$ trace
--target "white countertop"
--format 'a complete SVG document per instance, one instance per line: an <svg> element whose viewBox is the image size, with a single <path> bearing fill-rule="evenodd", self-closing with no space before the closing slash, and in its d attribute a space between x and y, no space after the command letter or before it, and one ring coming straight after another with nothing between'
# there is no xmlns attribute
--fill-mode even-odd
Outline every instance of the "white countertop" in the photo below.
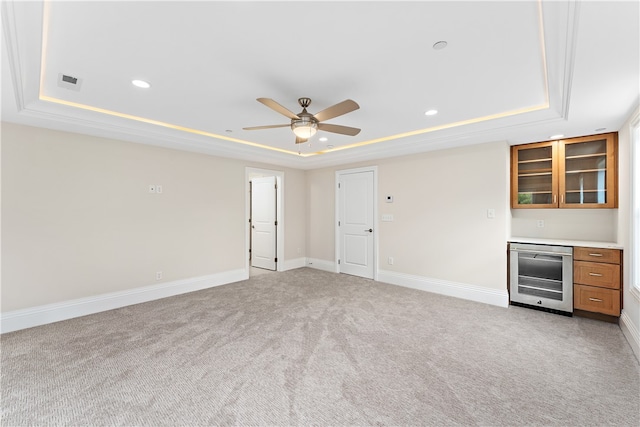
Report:
<svg viewBox="0 0 640 427"><path fill-rule="evenodd" d="M552 239L547 239L524 237L517 237L515 236L508 239L508 242L519 243L541 244L565 246L602 248L615 249L624 249L622 245L614 242L606 242L588 241L574 240Z"/></svg>

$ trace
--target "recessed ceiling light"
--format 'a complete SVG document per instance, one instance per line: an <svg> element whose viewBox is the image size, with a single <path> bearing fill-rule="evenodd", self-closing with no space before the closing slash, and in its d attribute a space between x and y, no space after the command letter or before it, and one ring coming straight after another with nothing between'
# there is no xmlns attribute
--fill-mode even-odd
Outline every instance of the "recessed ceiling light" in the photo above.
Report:
<svg viewBox="0 0 640 427"><path fill-rule="evenodd" d="M226 129L225 132L230 133L232 133L234 131L230 129Z"/></svg>
<svg viewBox="0 0 640 427"><path fill-rule="evenodd" d="M433 49L437 50L441 50L447 47L448 43L445 41L439 41L433 44Z"/></svg>
<svg viewBox="0 0 640 427"><path fill-rule="evenodd" d="M141 88L150 88L151 86L151 84L145 81L135 79L137 80L132 80L131 84L132 83L135 86Z"/></svg>
<svg viewBox="0 0 640 427"><path fill-rule="evenodd" d="M327 148L332 148L335 146L333 145L327 145Z"/></svg>
<svg viewBox="0 0 640 427"><path fill-rule="evenodd" d="M553 135L548 138L552 139L558 139L563 137L565 135L563 134L555 134L557 135Z"/></svg>
<svg viewBox="0 0 640 427"><path fill-rule="evenodd" d="M433 109L427 111L426 110L425 115L430 116L436 115L438 112L437 110Z"/></svg>
<svg viewBox="0 0 640 427"><path fill-rule="evenodd" d="M320 136L319 141L324 142L328 141L328 138L326 137L321 137Z"/></svg>
<svg viewBox="0 0 640 427"><path fill-rule="evenodd" d="M598 132L606 130L606 127L603 127L595 129L596 132Z"/></svg>

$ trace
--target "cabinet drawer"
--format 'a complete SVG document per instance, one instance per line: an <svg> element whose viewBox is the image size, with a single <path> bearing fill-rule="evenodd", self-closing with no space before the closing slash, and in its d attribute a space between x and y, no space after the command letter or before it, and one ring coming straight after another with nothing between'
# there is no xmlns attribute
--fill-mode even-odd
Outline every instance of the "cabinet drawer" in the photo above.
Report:
<svg viewBox="0 0 640 427"><path fill-rule="evenodd" d="M574 282L580 284L596 286L614 289L620 289L620 266L615 264L610 264L580 261L574 261Z"/></svg>
<svg viewBox="0 0 640 427"><path fill-rule="evenodd" d="M594 248L578 247L574 247L574 252L573 256L574 260L590 261L597 262L617 264L620 264L620 250L616 249L606 249Z"/></svg>
<svg viewBox="0 0 640 427"><path fill-rule="evenodd" d="M577 309L616 316L620 316L620 291L576 284L574 287L574 309Z"/></svg>

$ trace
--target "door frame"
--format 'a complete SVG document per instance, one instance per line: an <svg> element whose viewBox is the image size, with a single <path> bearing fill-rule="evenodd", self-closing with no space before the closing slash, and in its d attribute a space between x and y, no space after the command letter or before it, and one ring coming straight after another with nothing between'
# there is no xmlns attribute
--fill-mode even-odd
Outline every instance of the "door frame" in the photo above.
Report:
<svg viewBox="0 0 640 427"><path fill-rule="evenodd" d="M282 171L272 170L250 167L245 167L245 266L245 270L248 276L250 272L250 238L251 198L250 180L255 177L275 176L277 185L276 196L276 219L278 224L276 230L276 256L278 260L276 264L276 271L283 271L284 259L284 238L285 232L284 211L284 181L285 173Z"/></svg>
<svg viewBox="0 0 640 427"><path fill-rule="evenodd" d="M340 199L338 187L339 182L342 175L364 172L373 172L373 216L374 220L373 233L373 280L378 280L378 227L379 223L378 218L378 166L367 166L358 168L339 170L335 171L335 220L334 224L335 232L335 255L334 264L336 273L341 273L341 268L339 261L341 251L340 234L340 228L337 224L340 219Z"/></svg>

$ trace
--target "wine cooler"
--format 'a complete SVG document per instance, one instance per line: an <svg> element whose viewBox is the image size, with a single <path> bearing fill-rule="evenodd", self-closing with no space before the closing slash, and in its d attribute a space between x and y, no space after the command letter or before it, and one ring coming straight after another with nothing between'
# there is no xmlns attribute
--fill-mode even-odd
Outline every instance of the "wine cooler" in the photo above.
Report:
<svg viewBox="0 0 640 427"><path fill-rule="evenodd" d="M573 311L573 247L516 243L510 243L510 299L513 304L542 308L560 312L571 315Z"/></svg>

